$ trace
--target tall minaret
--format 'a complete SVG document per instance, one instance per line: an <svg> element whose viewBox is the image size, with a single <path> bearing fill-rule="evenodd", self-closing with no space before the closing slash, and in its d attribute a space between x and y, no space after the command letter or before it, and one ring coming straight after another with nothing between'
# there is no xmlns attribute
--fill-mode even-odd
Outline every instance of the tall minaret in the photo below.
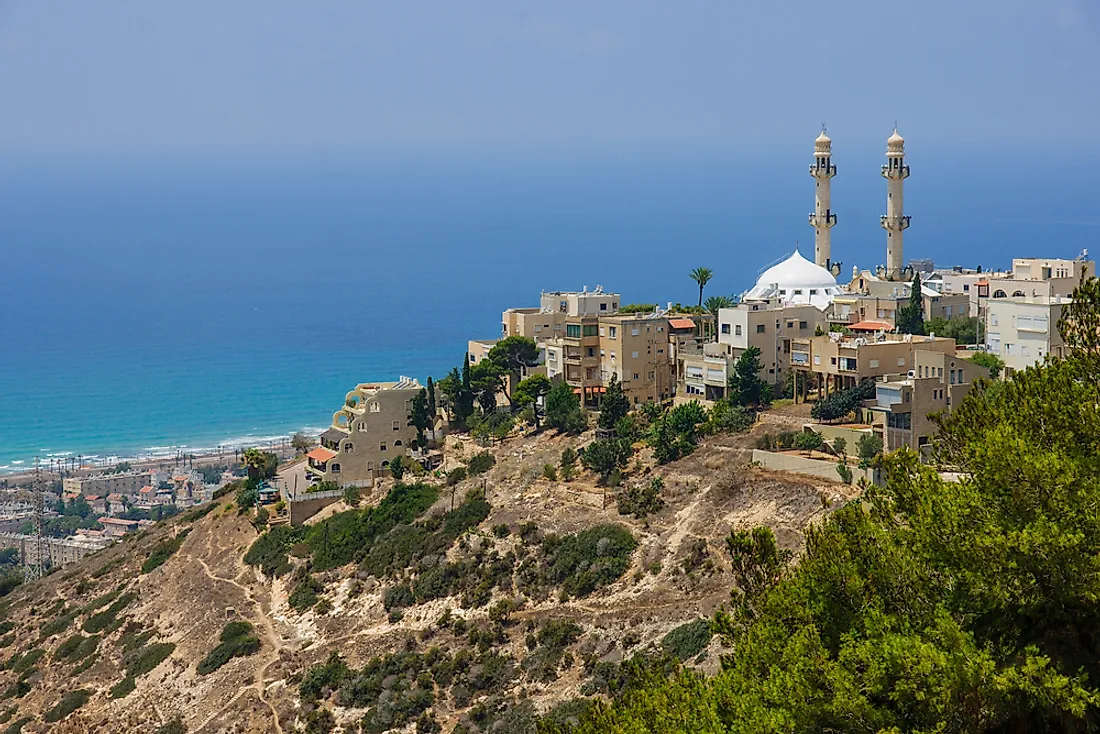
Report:
<svg viewBox="0 0 1100 734"><path fill-rule="evenodd" d="M815 141L815 162L810 166L809 173L815 180L815 211L809 215L809 223L815 230L815 264L828 270L832 268L831 255L831 238L830 231L837 221L836 215L831 211L831 179L837 174L837 169L831 162L831 141L824 128Z"/></svg>
<svg viewBox="0 0 1100 734"><path fill-rule="evenodd" d="M887 164L882 167L882 176L887 179L887 213L880 218L881 225L887 232L886 277L891 280L899 280L902 274L903 264L903 233L910 225L910 217L903 214L903 181L910 176L910 167L904 164L904 139L899 135L896 127L887 142Z"/></svg>

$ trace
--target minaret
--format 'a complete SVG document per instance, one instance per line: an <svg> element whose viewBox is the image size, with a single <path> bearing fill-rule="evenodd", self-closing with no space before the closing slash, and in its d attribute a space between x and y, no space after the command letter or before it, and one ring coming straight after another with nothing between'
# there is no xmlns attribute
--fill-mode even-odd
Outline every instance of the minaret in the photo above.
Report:
<svg viewBox="0 0 1100 734"><path fill-rule="evenodd" d="M836 216L831 210L831 179L837 174L837 169L831 162L831 141L823 127L821 132L815 141L815 162L810 166L809 173L815 180L815 211L809 214L809 223L815 230L815 264L828 270L832 270L830 229L838 222Z"/></svg>
<svg viewBox="0 0 1100 734"><path fill-rule="evenodd" d="M904 139L899 135L896 127L887 142L887 164L882 167L882 176L887 179L887 213L880 218L881 225L887 232L886 277L891 280L899 280L902 274L903 264L903 233L910 225L910 217L903 214L903 181L910 176L910 167L904 164Z"/></svg>

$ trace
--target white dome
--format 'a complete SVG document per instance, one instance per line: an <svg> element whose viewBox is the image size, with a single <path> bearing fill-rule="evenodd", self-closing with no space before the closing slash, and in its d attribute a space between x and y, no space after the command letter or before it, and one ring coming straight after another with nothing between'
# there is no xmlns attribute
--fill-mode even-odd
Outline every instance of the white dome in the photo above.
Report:
<svg viewBox="0 0 1100 734"><path fill-rule="evenodd" d="M829 271L806 259L796 250L793 254L781 262L765 270L759 277L755 286L745 294L745 300L763 300L777 298L786 303L809 304L823 309L829 305L840 290L835 278Z"/></svg>

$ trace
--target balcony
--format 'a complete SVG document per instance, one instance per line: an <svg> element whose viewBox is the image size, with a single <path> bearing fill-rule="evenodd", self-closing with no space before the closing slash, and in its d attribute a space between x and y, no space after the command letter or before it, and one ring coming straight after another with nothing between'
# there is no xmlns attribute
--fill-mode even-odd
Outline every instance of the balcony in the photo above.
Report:
<svg viewBox="0 0 1100 734"><path fill-rule="evenodd" d="M911 216L905 215L892 217L887 215L880 216L880 223L881 227L888 230L899 231L907 229L910 225Z"/></svg>

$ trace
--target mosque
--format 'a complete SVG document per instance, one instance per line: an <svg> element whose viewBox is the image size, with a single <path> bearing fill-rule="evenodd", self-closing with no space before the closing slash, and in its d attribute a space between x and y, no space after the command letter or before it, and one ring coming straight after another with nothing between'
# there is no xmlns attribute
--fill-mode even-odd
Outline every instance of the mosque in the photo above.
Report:
<svg viewBox="0 0 1100 734"><path fill-rule="evenodd" d="M841 271L840 264L832 260L831 245L831 230L838 218L831 208L831 180L838 173L831 156L831 140L824 129L815 140L814 158L808 173L815 179L815 209L809 216L809 223L815 231L814 262L808 260L797 250L787 258L763 271L753 288L743 294L742 300L748 302L769 301L792 305L811 305L822 311L826 310L838 295L848 291L835 280ZM903 234L910 224L910 217L903 214L903 184L911 171L904 161L904 140L896 128L887 140L886 161L881 172L887 183L887 199L886 214L880 217L880 224L886 232L886 262L873 274L853 268L853 281L908 281L908 274L903 269Z"/></svg>

